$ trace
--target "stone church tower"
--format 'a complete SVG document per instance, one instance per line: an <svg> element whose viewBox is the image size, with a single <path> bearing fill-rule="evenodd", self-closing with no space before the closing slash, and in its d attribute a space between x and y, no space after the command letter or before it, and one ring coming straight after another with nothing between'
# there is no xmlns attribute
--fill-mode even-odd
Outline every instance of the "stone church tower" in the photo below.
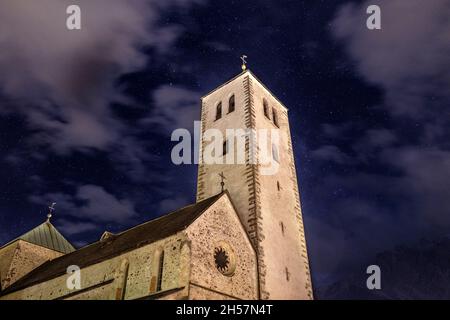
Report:
<svg viewBox="0 0 450 320"><path fill-rule="evenodd" d="M200 155L210 142L203 138L207 129L219 129L224 136L226 129L250 129L258 133L262 129L279 129L279 143L275 145L271 143L269 134L268 151L279 166L275 174L263 174L264 165L260 161L262 145L253 150L251 136L245 136L245 162L240 164L217 164L203 163L200 156L197 188L197 202L221 192L221 173L225 178L224 187L229 193L244 226L255 248L258 257L259 299L313 299L307 250L305 240L299 193L287 109L244 64L242 73L202 97ZM233 149L229 144L236 144L227 140L225 147ZM256 161L248 161L253 156Z"/></svg>
<svg viewBox="0 0 450 320"><path fill-rule="evenodd" d="M208 134L226 133L227 129L239 129L236 136L227 135L225 140L218 143L221 150L214 150L214 159L227 159L227 164L199 162L197 202L118 233L104 232L95 242L76 250L53 226L49 220L21 236L0 247L0 300L161 300L184 299L194 300L223 299L313 299L312 290L287 110L285 106L245 67L243 72L202 98L201 126L202 136L200 147L202 159L206 161L211 144ZM244 156L232 158L239 147ZM260 140L265 131L267 140ZM268 170L269 165L275 170Z"/></svg>

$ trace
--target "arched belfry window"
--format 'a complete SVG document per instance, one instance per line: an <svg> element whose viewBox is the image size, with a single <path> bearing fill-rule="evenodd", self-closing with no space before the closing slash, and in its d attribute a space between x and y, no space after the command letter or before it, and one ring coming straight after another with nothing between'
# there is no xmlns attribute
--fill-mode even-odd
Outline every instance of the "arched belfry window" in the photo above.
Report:
<svg viewBox="0 0 450 320"><path fill-rule="evenodd" d="M269 108L268 103L266 99L263 99L263 105L264 115L269 119L270 119L269 110Z"/></svg>
<svg viewBox="0 0 450 320"><path fill-rule="evenodd" d="M232 111L235 111L235 96L233 95L229 98L228 113L234 112Z"/></svg>
<svg viewBox="0 0 450 320"><path fill-rule="evenodd" d="M275 109L272 109L272 114L273 122L275 126L279 127L278 118L278 117L277 113Z"/></svg>
<svg viewBox="0 0 450 320"><path fill-rule="evenodd" d="M215 119L217 120L221 118L222 116L222 104L221 102L217 104L216 109L216 117Z"/></svg>

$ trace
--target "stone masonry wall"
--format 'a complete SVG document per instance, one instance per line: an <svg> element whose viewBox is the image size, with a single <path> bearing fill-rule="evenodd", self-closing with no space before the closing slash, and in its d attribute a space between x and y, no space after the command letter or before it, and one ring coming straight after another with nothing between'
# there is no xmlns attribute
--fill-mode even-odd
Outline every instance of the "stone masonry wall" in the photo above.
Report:
<svg viewBox="0 0 450 320"><path fill-rule="evenodd" d="M261 240L261 245L264 249L264 257L260 257L265 269L265 288L270 294L270 299L312 299L312 293L306 247L296 174L287 110L257 79L250 75L253 86L256 129L278 130L280 137L278 147L279 167L277 172L272 175L259 174L259 180L260 192L257 200L261 208L261 219L264 236ZM263 102L264 98L267 102L269 107L269 118L264 113ZM270 138L267 148L273 160L272 149L272 142ZM278 127L274 124L273 115L273 110L277 113Z"/></svg>
<svg viewBox="0 0 450 320"><path fill-rule="evenodd" d="M24 300L83 299L117 300L126 299L139 299L151 296L165 291L169 292L180 288L174 298L179 299L188 297L188 285L189 277L185 272L189 270L189 259L190 252L185 250L186 238L182 232L172 236L121 255L81 269L81 290L68 290L66 283L69 275L64 274L50 280L1 297L0 300ZM156 268L155 253L159 250L164 250L164 262L161 292L156 292L152 285L152 279L155 275Z"/></svg>
<svg viewBox="0 0 450 320"><path fill-rule="evenodd" d="M238 76L202 98L202 132L211 128L218 129L224 133L229 128L253 129L258 133L259 129L278 129L272 121L272 107L276 111L280 128L279 169L274 175L263 175L259 147L253 154L249 153L252 136L245 137L246 164L199 164L197 196L198 201L220 192L220 179L218 174L223 172L226 178L225 187L228 191L258 255L259 287L261 299L312 299L312 290L307 252L293 152L288 119L287 110L251 72L244 72ZM233 94L236 98L236 110L227 115L228 97ZM215 120L216 104L222 102L223 114L221 119ZM263 113L263 98L268 100L270 120ZM268 152L271 157L271 141L269 141ZM202 140L201 151L208 142ZM248 162L253 155L257 161Z"/></svg>
<svg viewBox="0 0 450 320"><path fill-rule="evenodd" d="M258 299L257 263L255 252L228 196L225 194L197 219L186 231L188 237L191 241L191 281L189 299ZM219 271L215 265L214 252L215 248L219 247L224 243L226 244L227 252L235 262L235 269L232 275L226 275Z"/></svg>
<svg viewBox="0 0 450 320"><path fill-rule="evenodd" d="M37 245L22 240L18 240L4 248L0 252L0 262L1 284L2 289L5 289L30 272L45 262L63 255L62 253Z"/></svg>

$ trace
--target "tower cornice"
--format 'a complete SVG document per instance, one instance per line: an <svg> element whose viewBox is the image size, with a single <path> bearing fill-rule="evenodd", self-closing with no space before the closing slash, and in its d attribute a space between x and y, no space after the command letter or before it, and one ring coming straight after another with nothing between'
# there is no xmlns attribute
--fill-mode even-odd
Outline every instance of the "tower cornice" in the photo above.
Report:
<svg viewBox="0 0 450 320"><path fill-rule="evenodd" d="M258 82L275 100L287 111L289 110L279 98L261 81L251 70L247 68L247 69L241 72L227 81L210 91L206 94L201 97L200 99L202 100L206 97L230 83L240 77L246 74L250 75L250 76Z"/></svg>

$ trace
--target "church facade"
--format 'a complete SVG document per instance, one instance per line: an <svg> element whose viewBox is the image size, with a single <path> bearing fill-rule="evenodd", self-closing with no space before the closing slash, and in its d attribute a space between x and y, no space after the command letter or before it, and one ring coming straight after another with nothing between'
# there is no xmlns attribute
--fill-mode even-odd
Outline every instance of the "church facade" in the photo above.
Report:
<svg viewBox="0 0 450 320"><path fill-rule="evenodd" d="M23 299L43 300L56 299L245 299L313 299L312 288L287 109L263 84L251 71L244 68L243 72L201 98L201 132L216 128L225 134L226 129L275 130L279 133L279 141L272 149L271 155L277 163L278 169L275 174L262 174L263 167L259 160L261 148L252 149L252 134L245 137L245 162L240 164L209 164L199 161L196 203L117 234L105 232L99 241L76 250L70 244L48 221L0 248L0 299L12 300ZM207 142L202 138L199 151L205 150ZM79 268L75 273L68 274L67 269ZM74 281L80 285L74 288ZM220 178L224 179L221 187Z"/></svg>

